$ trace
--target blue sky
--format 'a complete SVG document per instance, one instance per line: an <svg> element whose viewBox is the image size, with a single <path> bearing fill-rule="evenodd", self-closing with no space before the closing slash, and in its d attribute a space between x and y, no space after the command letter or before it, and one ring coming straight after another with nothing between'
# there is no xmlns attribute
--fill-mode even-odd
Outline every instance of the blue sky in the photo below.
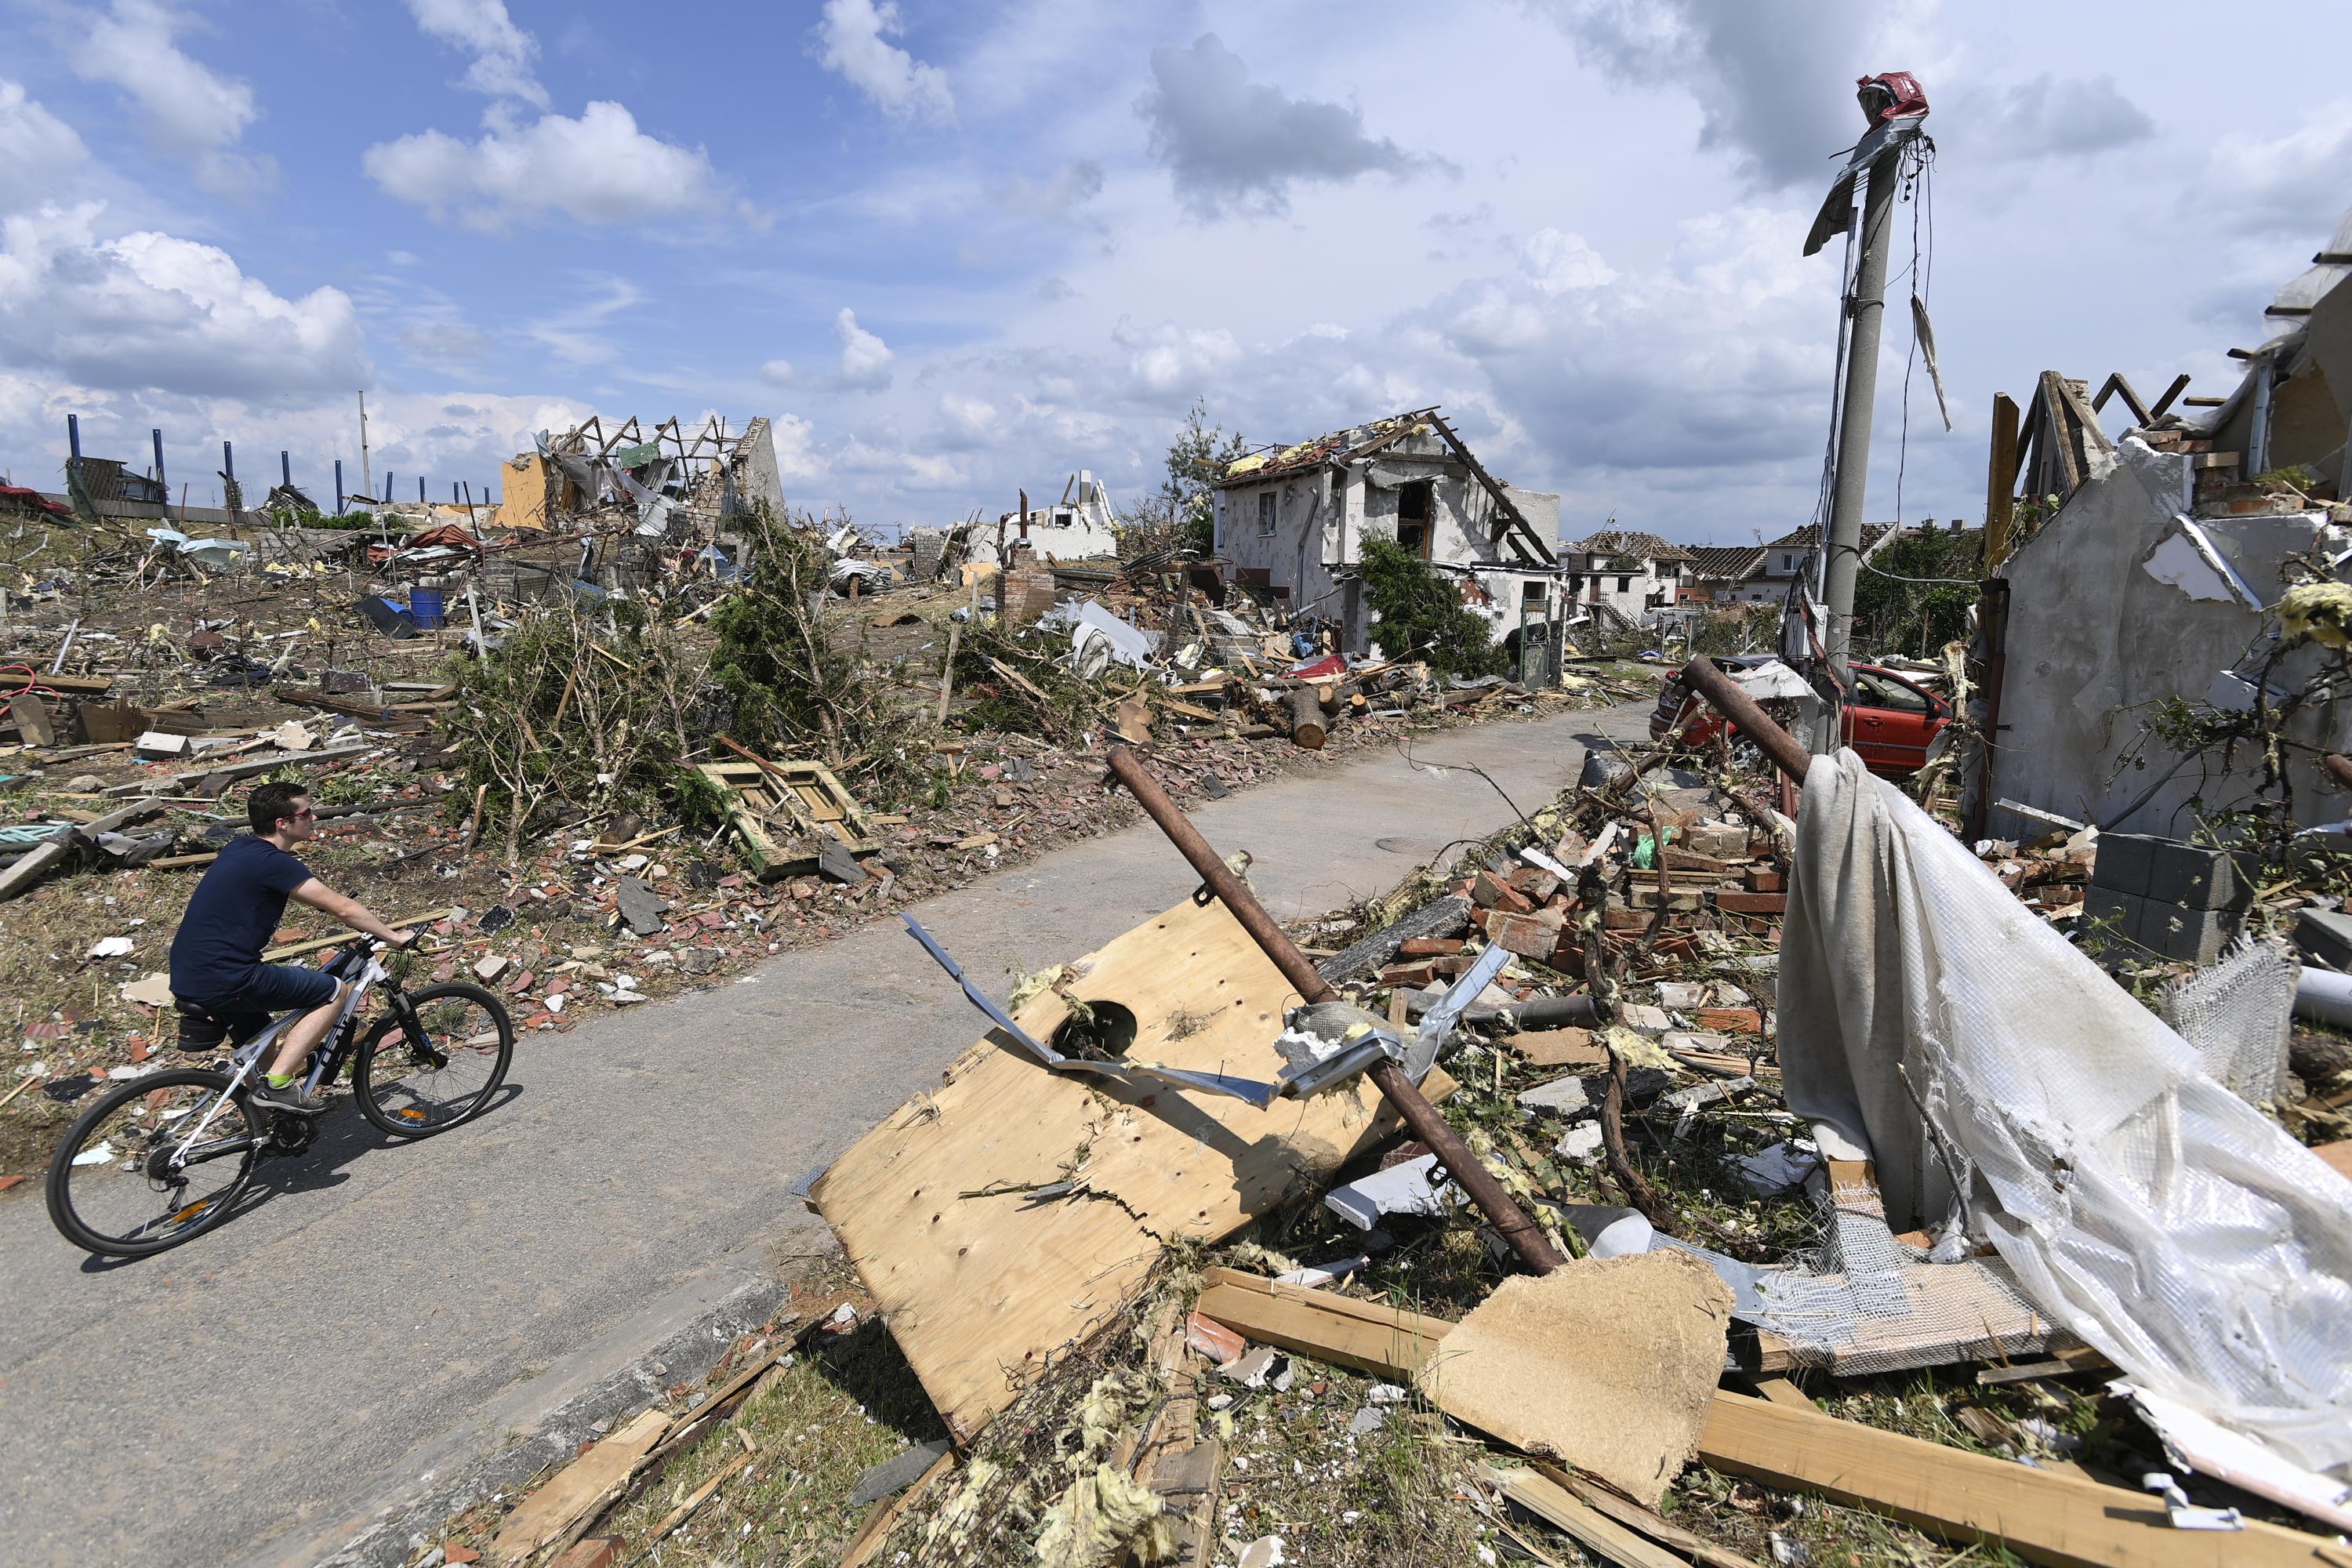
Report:
<svg viewBox="0 0 2352 1568"><path fill-rule="evenodd" d="M164 426L174 476L203 501L224 436L251 479L286 449L314 489L339 455L357 488L356 392L368 390L376 471L494 484L498 460L584 414L774 418L793 501L881 524L938 522L1052 491L1083 466L1124 494L1154 483L1167 441L1193 399L1253 439L1296 439L1402 407L1442 402L1496 472L1563 495L1566 534L1616 522L1690 542L1739 542L1808 521L1826 430L1838 263L1798 253L1834 156L1859 131L1851 83L1870 69L1914 69L1935 104L1930 300L1957 429L1946 435L1918 376L1901 440L1907 329L1892 311L1870 514L1910 519L1980 514L1986 405L2050 367L2096 382L2118 369L2150 395L2184 369L2211 394L2234 381L2224 350L2259 342L2261 310L2352 205L2352 93L2279 60L2347 58L2352 15L2336 7L2244 5L2221 27L2201 6L2104 7L1520 0L1456 5L828 4L675 10L530 0L0 0L0 463L17 482L58 483L66 413L81 415L88 451L144 463L150 426ZM1911 287L1911 217L1905 207L1896 297ZM2294 91L2244 91L2287 70Z"/></svg>

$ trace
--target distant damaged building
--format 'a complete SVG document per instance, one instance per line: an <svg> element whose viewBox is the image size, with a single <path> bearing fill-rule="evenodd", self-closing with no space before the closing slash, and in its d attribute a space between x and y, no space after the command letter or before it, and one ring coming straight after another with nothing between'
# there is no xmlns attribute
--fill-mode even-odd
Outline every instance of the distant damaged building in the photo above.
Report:
<svg viewBox="0 0 2352 1568"><path fill-rule="evenodd" d="M2352 684L2344 674L2352 596L2352 509L2346 506L2352 388L2352 216L2307 270L2287 285L2265 316L2274 334L2254 350L2232 351L2246 365L2237 387L2224 399L2181 398L2186 374L2149 405L2118 374L2091 395L2088 384L2045 371L2023 411L2007 396L1996 400L1987 544L1989 584L1979 636L1989 676L1980 718L1993 737L1965 779L1980 830L2007 837L2042 833L2048 822L2011 811L2006 802L2111 829L2182 837L2260 802L2308 826L2344 821L2352 811ZM2111 439L2098 416L2116 397L2130 414L2129 428Z"/></svg>
<svg viewBox="0 0 2352 1568"><path fill-rule="evenodd" d="M686 526L707 536L724 520L764 503L781 515L785 502L769 420L758 416L732 434L717 416L691 433L674 417L646 429L634 417L609 425L599 416L556 437L541 432L533 451L519 455L505 464L496 527L546 531L586 515L625 507L635 514L635 532L662 536Z"/></svg>
<svg viewBox="0 0 2352 1568"><path fill-rule="evenodd" d="M1214 487L1215 548L1242 586L1266 589L1301 617L1336 626L1346 651L1363 653L1377 637L1357 569L1369 534L1391 537L1454 580L1467 602L1486 614L1500 637L1507 637L1521 620L1549 617L1564 572L1555 544L1560 497L1519 489L1493 478L1434 407L1398 415L1235 460Z"/></svg>

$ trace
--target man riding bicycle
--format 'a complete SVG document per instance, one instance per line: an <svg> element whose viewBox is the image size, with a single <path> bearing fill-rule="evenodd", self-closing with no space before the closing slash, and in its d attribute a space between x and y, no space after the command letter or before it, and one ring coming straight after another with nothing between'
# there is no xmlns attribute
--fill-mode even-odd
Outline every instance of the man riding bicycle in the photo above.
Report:
<svg viewBox="0 0 2352 1568"><path fill-rule="evenodd" d="M170 951L171 990L184 1010L202 1013L230 1026L233 1039L249 1039L276 1014L302 1008L251 1100L256 1105L311 1116L324 1109L323 1098L304 1092L295 1080L303 1063L323 1038L344 1001L349 986L320 970L298 965L264 963L261 957L290 897L394 947L414 947L418 936L395 931L360 902L332 891L289 851L317 834L317 817L307 789L298 784L268 782L249 792L247 809L252 832L227 842L190 898Z"/></svg>

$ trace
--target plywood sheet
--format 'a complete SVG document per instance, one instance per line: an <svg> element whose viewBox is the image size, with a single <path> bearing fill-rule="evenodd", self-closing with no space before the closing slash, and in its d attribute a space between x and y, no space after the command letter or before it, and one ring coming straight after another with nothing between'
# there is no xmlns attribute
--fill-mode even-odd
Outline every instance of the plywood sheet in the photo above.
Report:
<svg viewBox="0 0 2352 1568"><path fill-rule="evenodd" d="M1099 1086L1048 1074L1015 1048L982 1039L947 1069L941 1087L906 1104L838 1159L812 1189L812 1203L834 1228L953 1436L964 1443L1060 1351L1084 1338L1139 1290L1168 1240L1218 1237L1318 1182L1396 1124L1374 1089L1362 1081L1305 1102L1281 1100L1266 1110L1213 1096ZM1069 988L1080 1000L1125 1005L1139 1024L1130 1059L1273 1079L1281 1064L1270 1043L1296 994L1222 905L1185 902L1073 964ZM1066 1004L1048 991L1015 1015L1031 1035L1047 1039L1066 1016ZM1041 1202L1022 1192L966 1197L985 1189L1074 1180L1073 1192Z"/></svg>
<svg viewBox="0 0 2352 1568"><path fill-rule="evenodd" d="M1696 1449L1723 1364L1733 1299L1729 1289L1706 1263L1685 1253L1663 1250L1631 1257L1574 1261L1545 1277L1512 1277L1453 1329L1415 1376L1423 1392L1445 1412L1538 1456L1559 1459L1654 1508Z"/></svg>

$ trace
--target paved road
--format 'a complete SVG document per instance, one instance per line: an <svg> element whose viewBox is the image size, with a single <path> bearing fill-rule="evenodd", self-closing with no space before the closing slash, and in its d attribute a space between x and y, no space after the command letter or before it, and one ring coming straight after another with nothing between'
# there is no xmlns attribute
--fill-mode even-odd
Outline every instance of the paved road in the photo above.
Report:
<svg viewBox="0 0 2352 1568"><path fill-rule="evenodd" d="M447 1458L452 1429L536 1394L532 1374L600 1337L656 1336L662 1316L691 1306L698 1270L753 1241L786 1248L815 1238L791 1188L934 1074L979 1033L977 1016L895 923L876 923L833 943L782 956L715 988L523 1040L509 1103L472 1129L411 1147L389 1148L345 1108L303 1159L263 1167L270 1196L221 1231L159 1258L105 1268L54 1235L36 1194L0 1201L0 1563L192 1563L278 1559L369 1511L386 1479ZM1194 814L1212 844L1255 852L1254 880L1278 917L1318 912L1388 886L1448 841L1485 834L1511 816L1494 786L1460 768L1436 776L1384 752L1236 795ZM1089 950L1186 896L1196 879L1149 823L1062 850L923 904L919 916L978 978L1035 969ZM1423 763L1475 762L1528 810L1577 776L1585 734L1643 735L1643 708L1631 707L1449 732L1416 748Z"/></svg>

